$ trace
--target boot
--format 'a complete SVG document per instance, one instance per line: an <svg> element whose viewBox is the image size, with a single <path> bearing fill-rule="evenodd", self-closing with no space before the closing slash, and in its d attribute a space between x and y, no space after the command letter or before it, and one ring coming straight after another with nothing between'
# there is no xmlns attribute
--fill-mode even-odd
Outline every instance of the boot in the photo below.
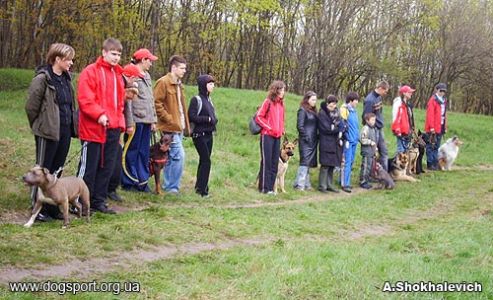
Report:
<svg viewBox="0 0 493 300"><path fill-rule="evenodd" d="M327 183L327 190L330 191L337 193L341 192L333 186L333 175L334 167L330 167L330 170L328 170Z"/></svg>
<svg viewBox="0 0 493 300"><path fill-rule="evenodd" d="M319 177L319 185L318 190L323 193L327 193L327 189L328 173L328 167L321 166L320 168Z"/></svg>

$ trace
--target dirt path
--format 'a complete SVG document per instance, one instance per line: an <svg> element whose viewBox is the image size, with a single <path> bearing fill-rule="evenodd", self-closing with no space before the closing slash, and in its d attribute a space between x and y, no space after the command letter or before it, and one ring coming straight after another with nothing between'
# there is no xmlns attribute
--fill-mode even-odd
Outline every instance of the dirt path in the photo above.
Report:
<svg viewBox="0 0 493 300"><path fill-rule="evenodd" d="M6 285L10 282L25 281L29 279L40 281L55 278L88 278L96 275L114 271L127 270L144 263L173 258L185 255L192 255L208 251L219 251L237 247L259 246L271 242L280 237L253 237L255 238L219 241L215 243L191 243L180 245L165 245L153 247L145 250L135 250L113 256L109 252L107 257L103 258L82 260L74 259L59 265L45 265L41 264L28 269L22 268L7 268L0 270L0 284ZM397 231L401 225L417 223L422 220L440 217L452 210L454 206L447 202L441 202L426 211L413 212L402 219L385 225L377 224L361 224L351 230L342 230L332 238L306 236L300 239L304 240L325 241L343 240L350 241L359 240L368 237L374 237L388 235ZM297 237L294 241L301 240Z"/></svg>

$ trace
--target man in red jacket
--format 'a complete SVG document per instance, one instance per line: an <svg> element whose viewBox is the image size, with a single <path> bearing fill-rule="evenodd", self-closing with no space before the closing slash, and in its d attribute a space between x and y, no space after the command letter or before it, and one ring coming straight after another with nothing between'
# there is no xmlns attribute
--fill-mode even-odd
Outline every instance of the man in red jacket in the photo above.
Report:
<svg viewBox="0 0 493 300"><path fill-rule="evenodd" d="M80 74L78 86L78 102L80 110L79 117L79 135L83 147L79 166L78 177L83 178L89 189L91 197L91 210L109 214L113 214L116 212L107 207L106 201L108 186L116 161L120 134L125 128L123 113L125 92L122 74L123 68L118 64L121 57L122 45L117 39L109 38L103 42L102 56L98 58L96 62L87 66Z"/></svg>
<svg viewBox="0 0 493 300"><path fill-rule="evenodd" d="M427 168L430 170L438 170L438 151L443 134L446 133L446 112L447 100L445 96L447 89L447 85L444 83L438 83L435 88L435 93L429 100L427 105L425 127L428 139L426 146L427 164ZM430 138L433 134L436 138Z"/></svg>

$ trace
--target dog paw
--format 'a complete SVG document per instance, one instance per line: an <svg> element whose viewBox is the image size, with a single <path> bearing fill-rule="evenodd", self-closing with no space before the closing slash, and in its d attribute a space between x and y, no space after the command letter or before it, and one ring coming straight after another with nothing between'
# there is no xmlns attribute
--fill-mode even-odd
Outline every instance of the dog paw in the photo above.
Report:
<svg viewBox="0 0 493 300"><path fill-rule="evenodd" d="M25 228L30 228L32 225L32 223L27 223L23 225Z"/></svg>

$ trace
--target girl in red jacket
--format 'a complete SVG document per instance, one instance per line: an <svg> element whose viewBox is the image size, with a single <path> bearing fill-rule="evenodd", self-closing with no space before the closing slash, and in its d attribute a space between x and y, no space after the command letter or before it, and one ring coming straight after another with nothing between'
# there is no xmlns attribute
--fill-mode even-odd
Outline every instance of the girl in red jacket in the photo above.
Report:
<svg viewBox="0 0 493 300"><path fill-rule="evenodd" d="M278 168L278 163L280 155L280 138L284 133L284 104L285 84L281 81L274 81L270 86L267 98L265 99L256 116L256 121L262 129L260 138L261 158L259 177L259 184L258 188L261 193L274 194L274 186Z"/></svg>
<svg viewBox="0 0 493 300"><path fill-rule="evenodd" d="M410 138L409 137L414 129L414 122L413 113L411 105L409 101L412 95L415 90L407 85L403 85L399 90L400 96L394 99L393 104L393 108L392 113L393 121L391 127L392 131L397 138L397 154L402 153L407 151L409 147Z"/></svg>
<svg viewBox="0 0 493 300"><path fill-rule="evenodd" d="M428 141L426 145L427 167L430 170L438 170L438 151L443 134L446 132L446 111L447 101L445 95L447 91L447 85L444 83L438 83L435 88L436 93L430 98L427 105L425 126L425 130L428 137ZM430 138L433 134L435 135L434 144Z"/></svg>

